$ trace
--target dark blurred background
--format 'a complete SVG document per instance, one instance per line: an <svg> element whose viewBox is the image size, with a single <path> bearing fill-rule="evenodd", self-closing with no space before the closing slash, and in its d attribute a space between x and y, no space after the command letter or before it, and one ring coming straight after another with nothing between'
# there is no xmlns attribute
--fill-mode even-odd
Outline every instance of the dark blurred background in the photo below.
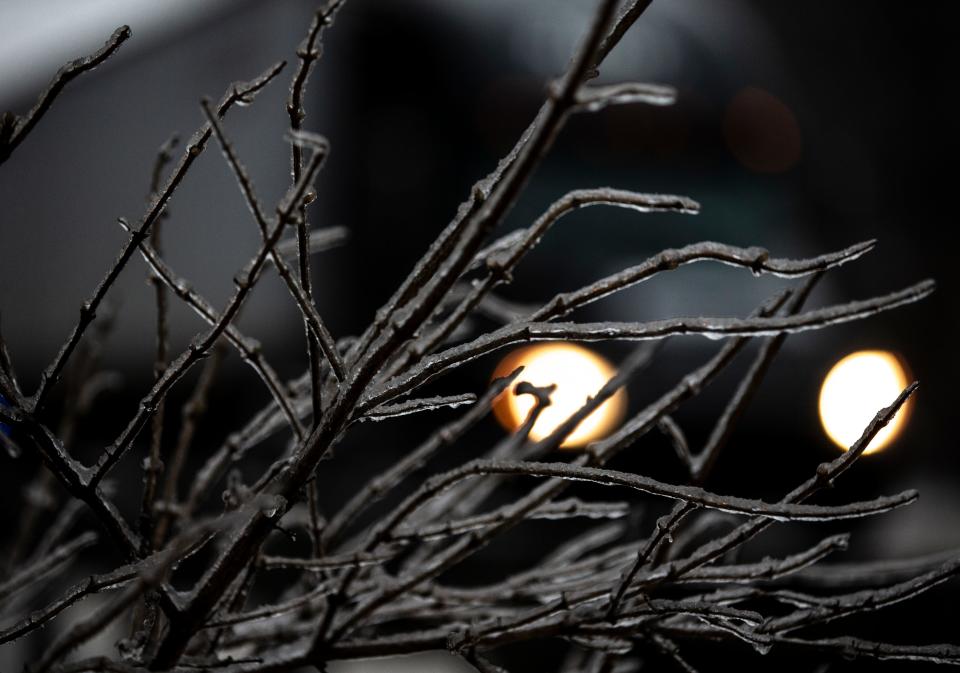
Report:
<svg viewBox="0 0 960 673"><path fill-rule="evenodd" d="M911 507L856 525L848 558L898 557L960 547L960 470L955 432L957 266L951 205L957 172L956 2L870 3L663 0L656 2L608 59L602 79L663 82L679 88L679 102L667 108L627 106L575 117L511 214L504 230L527 224L569 188L602 186L690 195L704 206L698 217L656 216L596 207L567 216L529 257L504 297L530 304L640 261L659 250L701 240L768 247L775 256L807 257L875 237L880 245L865 258L828 275L811 300L812 305L883 294L931 275L939 282L937 294L918 305L828 330L791 337L707 485L718 491L776 499L837 451L821 431L815 404L822 377L835 361L854 349L880 348L898 351L922 384L905 435L843 477L841 494L850 499L918 487L922 499ZM303 1L206 3L84 2L0 0L0 108L24 112L59 64L99 46L117 24L130 23L135 37L108 64L69 87L43 122L0 171L0 298L4 332L28 389L66 337L78 310L125 240L115 218L139 218L156 149L175 130L185 139L202 123L201 96L219 97L231 81L249 79L278 59L293 59L316 3ZM325 54L311 80L306 127L330 137L333 151L320 179L313 223L349 227L348 245L313 258L320 312L338 337L359 332L453 213L473 182L493 168L534 114L550 78L561 72L596 3L585 0L411 0L376 3L349 2L325 37ZM219 306L230 296L232 276L256 249L259 235L218 152L211 146L177 192L163 234L169 263ZM783 283L735 269L701 264L685 268L591 306L577 317L627 320L684 315L746 313ZM94 452L115 436L149 384L154 329L152 300L142 260L136 259L111 295L118 321L107 347L106 366L123 371L123 381L83 426L81 451ZM288 77L281 77L251 107L234 110L225 123L267 204L280 197L288 182L288 148L283 139ZM324 495L328 511L352 491L372 466L386 465L429 433L430 423L414 418L379 427L360 426L326 467L341 471ZM283 286L269 275L244 311L242 327L264 342L267 355L285 378L300 374L304 361L303 329ZM854 623L856 633L906 642L957 641L957 585ZM256 378L234 358L218 386L198 444L197 463L267 398ZM656 397L718 348L716 343L692 337L672 340L630 390L632 409ZM493 580L518 561L518 548L535 555L560 527L544 526L540 537L517 532L486 551L457 581ZM701 445L747 359L678 415L695 446ZM651 434L614 464L670 480L683 477L665 440ZM8 533L17 518L18 487L35 468L29 458L0 461L0 523ZM752 555L796 550L826 534L823 526L783 526L752 544ZM480 391L498 360L491 356L437 385L444 392ZM174 306L175 348L203 327L185 308ZM503 433L491 420L471 436L461 451L472 456ZM787 670L814 670L817 660L771 655ZM750 660L744 647L719 648L732 661ZM599 349L616 362L631 349L615 345ZM649 509L636 532L647 530L660 510ZM843 662L831 670L873 668ZM119 496L138 501L139 486ZM519 661L532 654L522 649L508 654ZM269 448L251 459L267 461Z"/></svg>

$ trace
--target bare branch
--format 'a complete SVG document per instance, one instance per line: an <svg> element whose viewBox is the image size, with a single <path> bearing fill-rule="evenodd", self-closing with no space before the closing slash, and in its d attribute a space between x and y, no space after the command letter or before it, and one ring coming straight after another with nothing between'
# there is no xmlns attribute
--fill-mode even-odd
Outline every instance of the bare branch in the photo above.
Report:
<svg viewBox="0 0 960 673"><path fill-rule="evenodd" d="M694 459L689 447L689 444L682 429L676 421L670 415L666 415L658 420L657 425L658 429L668 438L679 460L687 467L692 470Z"/></svg>
<svg viewBox="0 0 960 673"><path fill-rule="evenodd" d="M173 384L185 375L192 366L206 355L236 316L259 277L270 251L289 221L307 188L319 170L326 155L325 151L317 150L311 158L310 163L300 182L286 194L278 209L273 228L263 242L258 252L238 278L235 292L216 324L169 365L152 389L141 401L139 411L114 443L102 454L90 479L90 486L94 487L123 455L143 426L149 413L164 396Z"/></svg>
<svg viewBox="0 0 960 673"><path fill-rule="evenodd" d="M619 84L600 86L583 86L577 93L577 110L583 110L589 112L597 112L610 105L643 104L658 106L673 105L676 100L676 90L672 87L652 84L627 82Z"/></svg>
<svg viewBox="0 0 960 673"><path fill-rule="evenodd" d="M463 405L475 403L477 399L475 395L469 394L416 398L394 404L387 404L376 407L358 420L365 421L379 421L400 416L446 408L456 408Z"/></svg>
<svg viewBox="0 0 960 673"><path fill-rule="evenodd" d="M563 463L519 462L475 460L447 472L428 479L420 489L394 510L382 525L382 530L391 531L425 501L459 481L473 477L494 474L556 478L565 480L584 481L603 486L621 486L653 495L670 498L729 513L746 514L778 520L816 521L839 520L874 515L912 503L917 497L916 491L906 491L898 495L839 506L799 505L786 502L772 503L733 496L716 495L699 487L667 484L645 476L601 468L585 467Z"/></svg>
<svg viewBox="0 0 960 673"><path fill-rule="evenodd" d="M692 455L678 426L667 416L663 416L658 423L661 427L665 426L671 437L678 455L688 468L695 484L701 484L713 466L719 451L728 439L733 425L752 395L770 363L785 339L787 334L781 334L767 339L761 347L754 362L717 421L704 449L696 456ZM668 541L677 527L696 507L692 502L681 502L676 505L670 514L658 520L655 532L640 550L632 565L623 575L613 591L607 617L615 616L627 590L642 567L656 555L664 543ZM789 316L798 313L821 276L819 272L813 276L786 301L785 314Z"/></svg>
<svg viewBox="0 0 960 673"><path fill-rule="evenodd" d="M627 516L630 510L628 503L591 503L573 499L545 504L529 513L526 519L531 520L541 519L554 520L582 517L593 519L615 519ZM503 513L493 512L422 527L401 528L390 537L392 541L409 541L426 542L454 535L460 535L499 524Z"/></svg>
<svg viewBox="0 0 960 673"><path fill-rule="evenodd" d="M874 247L876 241L865 241L840 251L802 260L770 258L768 251L762 248L741 248L710 242L695 243L676 250L669 249L661 252L640 264L602 279L573 292L558 294L528 318L531 321L544 321L563 317L583 306L644 281L661 272L673 270L685 264L702 261L715 261L733 266L750 269L755 274L770 274L782 277L800 277L827 270L857 259Z"/></svg>
<svg viewBox="0 0 960 673"><path fill-rule="evenodd" d="M786 332L763 340L749 368L715 424L705 445L690 465L691 476L694 483L703 483L713 467L721 449L726 445L737 422L751 400L786 338ZM788 315L795 315L800 311L812 291L822 277L823 270L809 277L788 302L784 312Z"/></svg>
<svg viewBox="0 0 960 673"><path fill-rule="evenodd" d="M612 18L616 3L612 0L601 0L593 23L560 82L551 88L550 95L531 126L498 169L485 180L475 186L471 199L463 204L455 219L440 236L385 308L380 311L371 329L361 337L356 349L358 353L358 375L370 376L394 351L397 345L412 335L419 324L431 314L475 255L486 236L509 211L521 190L558 134L575 102L576 91L591 74L591 62ZM373 352L365 353L372 343ZM385 316L392 316L391 320L384 322Z"/></svg>
<svg viewBox="0 0 960 673"><path fill-rule="evenodd" d="M889 423L917 387L918 383L913 383L905 389L890 406L880 411L868 425L859 439L843 454L831 462L819 465L815 476L805 481L781 499L781 503L794 503L801 502L829 484L849 468L859 457L876 434ZM675 579L717 558L722 554L743 544L769 526L769 520L754 517L729 533L709 541L688 557L661 564L644 578L634 585L635 589L652 587L669 577Z"/></svg>
<svg viewBox="0 0 960 673"><path fill-rule="evenodd" d="M41 627L55 617L64 610L87 596L124 585L137 576L137 569L132 565L122 567L109 573L91 576L82 582L73 586L62 596L43 608L33 612L26 618L8 627L0 629L0 644L11 641Z"/></svg>
<svg viewBox="0 0 960 673"><path fill-rule="evenodd" d="M565 215L580 208L595 205L608 205L633 209L643 213L656 212L671 212L695 215L699 210L699 204L685 197L672 195L644 194L608 188L599 188L590 190L577 190L569 193L555 203L508 248L503 249L501 242L495 252L489 248L483 252L488 273L482 281L474 283L470 291L460 302L454 311L431 333L410 343L403 355L390 370L394 373L402 371L441 344L494 287L511 279L511 273L524 257L543 237L556 221Z"/></svg>
<svg viewBox="0 0 960 673"><path fill-rule="evenodd" d="M834 596L825 601L823 605L789 614L766 622L759 630L766 633L779 633L819 623L830 621L858 613L874 610L912 598L951 578L960 571L960 557L954 557L936 568L911 579L886 587L875 589L868 589L844 595Z"/></svg>
<svg viewBox="0 0 960 673"><path fill-rule="evenodd" d="M54 360L42 373L40 384L31 402L30 412L41 409L52 388L59 379L62 371L88 326L93 320L99 307L108 291L140 244L146 240L152 226L160 216L175 191L181 183L195 160L204 150L212 132L210 126L206 124L198 130L187 144L184 155L167 180L163 188L152 202L121 251L119 256L89 299L81 307L79 320L70 336ZM217 114L222 117L236 103L249 104L255 95L271 81L284 68L285 62L273 66L259 77L246 83L234 83L217 106Z"/></svg>
<svg viewBox="0 0 960 673"><path fill-rule="evenodd" d="M391 558L395 555L390 552L382 553L354 552L340 555L330 555L315 559L309 559L286 557L262 556L260 562L261 567L268 569L287 568L296 568L316 570L325 570L345 568L360 568L372 565L378 565Z"/></svg>
<svg viewBox="0 0 960 673"><path fill-rule="evenodd" d="M925 645L904 645L871 641L853 637L805 639L782 636L763 636L725 623L721 629L715 622L707 626L694 625L658 627L658 631L679 639L688 638L722 640L743 640L752 644L756 643L764 652L773 647L781 647L821 652L849 659L859 657L883 661L913 661L960 666L960 647L949 644Z"/></svg>
<svg viewBox="0 0 960 673"><path fill-rule="evenodd" d="M749 318L673 318L641 323L602 322L598 323L560 323L528 322L509 325L483 335L465 344L451 348L426 358L421 365L379 386L361 402L361 408L368 408L410 391L448 370L506 346L536 341L567 340L577 341L638 340L658 339L677 334L697 334L711 338L725 338L739 336L766 336L818 329L862 318L923 299L934 291L933 281L925 281L888 295L809 311L792 316L780 316Z"/></svg>
<svg viewBox="0 0 960 673"><path fill-rule="evenodd" d="M303 104L305 88L312 70L322 53L320 42L324 29L333 23L337 13L344 4L344 0L330 0L315 13L306 39L296 53L301 63L292 81L287 107L291 131L295 133L301 130L306 113ZM322 350L338 379L342 381L345 376L345 369L333 340L314 311L306 310L303 315L308 342L308 352L314 425L318 424L322 411L320 354ZM309 247L310 233L305 203L300 207L296 225L298 271L306 306L313 310L313 298ZM296 183L300 179L303 168L302 149L295 143L291 147L292 182Z"/></svg>
<svg viewBox="0 0 960 673"><path fill-rule="evenodd" d="M47 670L59 659L70 651L98 633L108 624L118 617L149 588L159 585L175 563L186 550L195 543L197 538L207 534L214 527L208 524L190 531L190 535L184 535L165 550L150 557L149 562L143 562L136 567L136 582L130 586L119 596L85 619L76 623L49 646L40 660L31 670L40 673Z"/></svg>
<svg viewBox="0 0 960 673"><path fill-rule="evenodd" d="M242 334L235 325L229 324L224 331L224 336L234 347L243 359L258 375L264 383L295 434L302 437L303 429L279 377L264 357L260 343ZM149 244L143 242L139 247L142 256L154 272L178 298L193 309L208 324L215 327L221 320L221 316L209 302L182 279L161 259ZM121 218L119 222L125 229L129 226Z"/></svg>
<svg viewBox="0 0 960 673"><path fill-rule="evenodd" d="M83 534L54 550L48 555L24 568L0 585L0 602L61 570L63 565L72 561L79 552L95 544L98 538L95 533L89 532Z"/></svg>
<svg viewBox="0 0 960 673"><path fill-rule="evenodd" d="M32 446L58 480L73 496L86 504L91 509L112 539L129 558L134 558L138 555L139 544L137 538L115 506L108 502L99 490L88 486L89 469L81 465L67 454L59 440L44 426L22 412L0 405L0 421L17 428L25 438L29 438Z"/></svg>
<svg viewBox="0 0 960 673"><path fill-rule="evenodd" d="M768 559L755 563L747 563L730 566L704 566L688 573L680 580L696 582L706 581L713 582L727 582L746 581L753 582L777 579L797 572L812 565L833 552L847 549L850 535L841 534L828 537L809 549L782 559Z"/></svg>
<svg viewBox="0 0 960 673"><path fill-rule="evenodd" d="M0 126L0 164L4 163L32 130L50 108L56 98L69 82L86 72L92 70L112 56L132 34L129 26L124 25L116 29L101 49L86 57L78 58L60 68L47 88L41 93L37 102L25 116L18 118L7 112Z"/></svg>
<svg viewBox="0 0 960 673"><path fill-rule="evenodd" d="M344 244L349 237L349 230L345 227L337 226L320 229L316 229L310 232L308 239L308 250L311 255L326 251ZM298 240L294 239L282 239L274 248L275 252L283 259L294 258L298 253Z"/></svg>
<svg viewBox="0 0 960 673"><path fill-rule="evenodd" d="M960 558L943 556L818 567L820 560L847 545L846 535L830 535L810 547L756 560L738 558L748 542L779 521L831 521L879 514L914 501L915 492L838 505L807 502L847 470L908 399L916 383L876 416L856 443L776 502L707 490L704 482L787 335L859 319L921 299L934 290L931 280L882 296L802 311L802 304L821 275L868 252L873 240L807 259L773 258L765 249L702 241L666 251L577 289L562 289L544 304L521 305L494 294L559 219L582 206L608 205L646 212L694 214L700 206L684 196L647 194L605 187L568 191L530 224L493 240L572 114L632 103L670 105L678 94L670 87L635 82L595 84L604 59L651 2L647 0L596 0L597 11L562 75L550 84L536 117L490 174L476 183L449 223L359 335L333 339L318 312L313 294L309 255L343 240L343 227L311 231L308 212L328 142L303 128L308 79L321 54L321 39L345 0L329 0L318 9L300 47L287 101L292 181L273 212L261 199L220 119L235 104L246 104L279 73L282 63L252 82L232 85L216 109L204 100L205 121L167 177L171 143L161 148L152 175L150 203L124 244L31 396L24 395L0 336L0 438L11 451L35 452L45 464L29 490L0 594L6 608L0 644L34 632L87 596L111 591L101 606L47 640L34 670L271 673L310 667L323 671L332 660L447 649L492 672L496 648L546 639L571 648L564 670L631 673L651 652L690 672L686 640L736 640L763 654L773 648L798 648L830 654L959 663L957 645L904 646L849 638L795 638L788 634L912 598L957 574ZM641 342L602 388L546 437L533 441L530 434L556 387L522 382L508 392L535 400L522 425L485 449L464 441L518 376L519 369L478 396L416 390L444 374L509 345L552 340ZM206 301L161 258L160 227L172 197L213 135L261 235L257 252L234 279L235 289L221 310ZM89 326L136 250L147 260L157 308L154 380L120 434L89 468L69 452L86 428L77 421L114 375L96 368L99 340ZM748 316L674 317L646 322L569 322L573 311L662 274L702 260L806 282L777 294ZM687 333L723 341L709 360L651 396L616 430L576 452L553 453L580 423L639 374L668 337ZM398 452L383 473L369 476L345 503L328 503L337 463L323 463L359 423L463 406L452 422L435 422L423 444ZM283 380L235 322L269 266L274 266L301 314L307 345L297 378ZM229 342L271 393L264 407L227 429L186 483L183 479L223 351ZM539 520L574 534L545 539L531 560L480 586L455 586L460 566L513 528ZM38 601L44 580L63 572L95 536L76 525L88 508L128 565L88 578L25 616L20 606ZM753 338L761 340L698 454L675 415L723 372ZM606 466L656 427L666 434L690 478L675 484ZM645 538L632 536L643 506L561 497L573 483L626 488L677 502ZM63 69L26 120L0 116L0 164L31 129L67 80L108 57L126 37L118 32L102 51ZM127 522L129 499L107 478L152 422L152 431L136 460L145 459L137 534ZM171 292L201 317L202 330L179 356L170 358L167 320ZM130 634L119 646L121 662L107 656L71 662L70 652L129 613ZM200 362L206 363L183 410L176 446L165 456L164 407L172 390ZM63 413L56 434L46 424L59 378L65 378ZM444 467L414 484L418 471L436 458ZM219 517L197 522L196 511L209 504ZM454 445L468 457L438 456Z"/></svg>
<svg viewBox="0 0 960 673"><path fill-rule="evenodd" d="M215 348L212 356L205 363L192 395L184 405L181 412L182 421L179 435L170 459L163 487L163 502L168 503L177 502L177 489L180 475L199 423L207 409L209 395L222 360L223 348ZM166 510L159 513L154 531L153 547L158 548L162 546L169 526L176 518L172 512Z"/></svg>
<svg viewBox="0 0 960 673"><path fill-rule="evenodd" d="M560 493L568 482L560 479L552 479L519 500L503 508L504 515L498 525L480 533L473 533L450 547L427 565L367 601L342 624L338 633L342 634L354 623L403 591L439 574L482 546L500 532L516 524L532 510ZM592 445L586 457L578 460L578 465L590 460L601 462L651 427L661 415L667 413L682 401L695 394L719 372L745 343L746 338L738 337L728 342L711 361L685 378L683 382L635 417L610 437ZM786 298L785 294L773 299L758 312L762 315L776 310ZM563 597L544 608L545 613L567 608L567 599ZM371 534L367 544L376 544L379 536L391 525L388 520ZM344 585L352 578L348 572ZM395 511L394 520L399 523Z"/></svg>
<svg viewBox="0 0 960 673"><path fill-rule="evenodd" d="M897 559L843 563L820 564L806 569L794 578L794 582L799 585L822 589L848 589L862 587L873 587L905 581L938 567L943 563L957 556L960 551L954 549L921 556Z"/></svg>
<svg viewBox="0 0 960 673"><path fill-rule="evenodd" d="M429 459L445 446L449 446L480 420L489 413L492 401L505 390L520 372L519 368L507 376L496 380L485 394L461 418L440 428L425 441L386 471L371 480L330 519L322 534L323 546L328 547L356 517L372 504L381 498L413 472L424 465Z"/></svg>
<svg viewBox="0 0 960 673"><path fill-rule="evenodd" d="M294 599L277 604L264 606L247 612L231 614L220 619L206 624L204 628L217 628L239 624L252 621L274 618L299 609L323 597L331 588L330 583L321 583L315 588Z"/></svg>
<svg viewBox="0 0 960 673"><path fill-rule="evenodd" d="M337 350L335 342L319 315L313 303L309 289L309 274L307 270L306 281L302 275L299 282L293 277L292 272L282 257L271 247L269 252L271 260L290 291L303 315L311 339L316 339L339 381L345 377L344 365ZM202 107L215 136L219 143L228 164L236 177L249 208L259 228L262 237L265 242L269 235L269 224L265 213L254 193L252 182L240 162L232 145L226 137L208 100L203 100ZM291 145L299 151L298 142ZM309 252L305 250L304 257L309 259ZM314 413L320 413L317 407Z"/></svg>
<svg viewBox="0 0 960 673"><path fill-rule="evenodd" d="M158 476L163 467L161 457L165 410L165 403L161 400L153 416L150 449L144 471L144 485L140 516L138 521L140 534L145 554L150 551L154 523L153 512ZM167 323L168 319L168 304L166 290L160 277L154 272L149 274L149 280L154 289L157 317L157 329L156 346L153 372L155 381L161 376L167 364L169 331ZM153 168L148 202L156 198L160 189L164 167L172 160L172 151L178 141L178 137L174 134L160 149ZM168 211L163 211L151 230L150 241L152 248L160 255L161 245L161 222L168 215Z"/></svg>

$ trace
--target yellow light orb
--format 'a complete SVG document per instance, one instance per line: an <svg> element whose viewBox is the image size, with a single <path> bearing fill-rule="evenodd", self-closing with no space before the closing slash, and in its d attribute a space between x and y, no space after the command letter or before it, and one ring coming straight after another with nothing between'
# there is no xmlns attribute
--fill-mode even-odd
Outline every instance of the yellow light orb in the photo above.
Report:
<svg viewBox="0 0 960 673"><path fill-rule="evenodd" d="M530 437L535 441L546 437L584 404L588 398L596 394L617 371L606 359L586 348L572 343L554 342L523 347L512 352L496 367L494 378L505 376L521 365L525 368L513 384L494 401L494 415L507 430L513 432L522 425L535 405L533 395L516 395L513 390L516 384L525 381L539 387L555 384L556 388L551 395L551 404L541 412L530 433ZM560 447L567 448L581 447L610 433L618 426L626 410L626 392L621 388L583 420L566 439Z"/></svg>
<svg viewBox="0 0 960 673"><path fill-rule="evenodd" d="M908 374L900 359L889 351L865 350L852 353L838 361L824 378L819 397L819 412L823 428L830 439L845 451L862 435L863 431L879 410L891 404L908 384ZM879 451L893 440L906 424L909 400L897 414L873 439L863 453L868 454Z"/></svg>

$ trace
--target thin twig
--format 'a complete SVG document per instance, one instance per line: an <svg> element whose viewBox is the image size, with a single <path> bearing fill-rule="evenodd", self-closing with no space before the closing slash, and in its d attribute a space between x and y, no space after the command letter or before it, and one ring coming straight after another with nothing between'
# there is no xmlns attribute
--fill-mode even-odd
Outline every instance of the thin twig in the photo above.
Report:
<svg viewBox="0 0 960 673"><path fill-rule="evenodd" d="M165 418L165 400L160 401L153 416L150 448L144 471L144 486L140 513L138 524L144 553L149 553L153 537L154 519L154 506L158 477L163 468L161 457L164 422ZM155 271L149 274L149 281L154 289L157 319L157 335L153 374L155 383L166 368L169 348L168 309L167 293L162 280ZM159 192L164 168L172 159L172 151L178 141L178 137L174 134L160 149L153 168L148 202L156 198ZM165 209L150 231L150 244L159 257L161 253L161 223L170 213Z"/></svg>
<svg viewBox="0 0 960 673"><path fill-rule="evenodd" d="M386 404L373 408L358 420L363 421L377 421L424 412L447 408L453 409L461 406L475 403L478 399L474 394L465 394L416 398L393 404Z"/></svg>
<svg viewBox="0 0 960 673"><path fill-rule="evenodd" d="M332 25L334 18L346 0L329 0L324 6L316 11L306 39L297 52L300 63L292 82L289 97L286 105L291 131L295 133L301 130L306 114L303 103L305 89L312 70L322 53L320 41L325 27ZM338 379L342 381L345 375L344 365L331 337L314 311L303 311L304 324L308 342L308 367L310 373L314 426L318 424L322 410L322 383L320 363L321 350L326 357ZM306 307L313 308L313 296L309 249L310 229L306 214L306 203L300 207L296 228L298 272ZM303 168L303 158L301 148L295 144L291 148L292 180L294 184L300 179Z"/></svg>
<svg viewBox="0 0 960 673"><path fill-rule="evenodd" d="M417 367L377 387L362 400L360 408L368 408L409 392L446 371L491 352L515 344L536 341L571 340L576 341L639 340L661 339L668 336L682 334L697 334L711 338L724 338L742 336L765 336L819 329L849 321L856 320L923 299L933 292L935 284L928 280L887 295L808 311L796 315L748 318L706 317L665 319L642 323L609 322L575 323L522 322L489 332L465 344L450 348L427 358Z"/></svg>
<svg viewBox="0 0 960 673"><path fill-rule="evenodd" d="M142 398L138 412L113 444L102 454L90 479L90 487L95 487L124 454L143 426L150 412L169 390L192 366L206 355L234 319L257 281L272 248L292 216L304 193L320 168L326 155L325 149L317 149L311 159L301 181L286 195L278 208L275 223L257 253L238 278L236 290L222 313L218 322L192 344L167 367L164 373L150 391Z"/></svg>
<svg viewBox="0 0 960 673"><path fill-rule="evenodd" d="M42 373L40 384L31 401L29 411L33 412L42 409L47 397L58 380L66 364L87 328L94 318L99 307L107 293L140 244L146 240L153 225L157 220L196 159L204 150L212 132L208 123L198 130L187 144L183 156L168 178L163 188L152 202L138 224L132 231L120 254L92 295L81 307L79 320L68 339L54 360ZM246 83L234 83L217 106L217 114L222 117L231 108L238 103L249 104L258 92L264 88L284 67L285 63L281 62L273 66L260 76Z"/></svg>
<svg viewBox="0 0 960 673"><path fill-rule="evenodd" d="M7 112L0 124L0 164L4 163L34 128L52 105L54 101L68 83L85 72L92 70L112 56L132 34L129 26L124 25L116 29L101 49L86 57L78 58L61 67L45 90L41 93L34 107L22 117L16 117Z"/></svg>
<svg viewBox="0 0 960 673"><path fill-rule="evenodd" d="M771 258L768 251L760 247L742 248L711 242L694 243L679 249L668 249L660 252L642 263L606 277L572 292L558 294L527 319L531 321L553 320L568 315L576 309L647 280L661 272L674 270L684 265L702 261L714 261L732 266L749 269L755 274L769 274L786 278L806 276L834 268L857 259L871 250L875 245L875 241L870 240L849 247L843 250L811 258L798 260Z"/></svg>
<svg viewBox="0 0 960 673"><path fill-rule="evenodd" d="M781 499L781 503L795 503L803 501L822 488L829 485L858 459L874 436L888 424L919 385L915 382L904 389L891 405L879 411L858 440L844 453L833 461L819 465L816 474L791 491ZM742 524L726 535L714 539L705 544L689 557L661 564L634 586L648 588L668 578L677 578L717 558L724 553L743 544L769 526L766 519L754 518Z"/></svg>
<svg viewBox="0 0 960 673"><path fill-rule="evenodd" d="M304 317L308 335L322 350L338 380L345 378L345 370L334 340L318 313L312 301L308 270L305 282L303 275L298 281L283 258L271 247L269 252L271 260L290 291ZM253 185L238 157L233 146L226 136L209 101L205 99L201 104L208 121L231 169L236 177L248 206L256 221L262 237L265 241L269 235L269 221L262 207L254 192ZM292 147L299 151L299 143L292 143ZM309 251L305 251L304 256L309 259ZM315 409L315 413L319 415L319 409ZM302 211L299 217L303 217Z"/></svg>
<svg viewBox="0 0 960 673"><path fill-rule="evenodd" d="M242 333L234 324L229 324L224 332L224 336L237 351L243 360L256 372L267 388L295 435L302 438L303 430L298 417L278 375L266 360L260 343ZM143 242L139 247L142 256L161 280L165 283L172 293L190 307L208 324L212 326L217 325L221 319L219 312L202 296L172 270L168 264L159 257L149 244ZM128 230L129 226L123 219L118 219L119 224Z"/></svg>
<svg viewBox="0 0 960 673"><path fill-rule="evenodd" d="M59 571L63 565L72 561L83 550L95 544L98 538L95 533L87 532L54 550L50 554L22 569L0 585L0 602Z"/></svg>
<svg viewBox="0 0 960 673"><path fill-rule="evenodd" d="M670 212L692 214L699 212L699 204L685 197L671 195L645 194L607 188L577 190L569 193L554 203L512 246L496 253L486 252L487 276L481 281L473 284L470 291L448 317L429 334L410 343L400 359L395 362L389 373L393 374L402 371L441 344L494 287L509 280L512 272L522 259L543 237L558 219L580 208L596 205L607 205L633 209L643 213L658 212Z"/></svg>
<svg viewBox="0 0 960 673"><path fill-rule="evenodd" d="M492 401L503 392L520 373L519 368L507 376L494 381L486 393L459 419L441 427L424 442L387 470L371 480L332 517L325 528L322 535L323 547L329 547L349 524L353 522L363 511L390 491L414 471L423 465L442 448L450 445L481 419L489 413Z"/></svg>
<svg viewBox="0 0 960 673"><path fill-rule="evenodd" d="M868 589L848 594L831 597L820 606L795 612L769 621L762 625L759 630L765 633L780 633L807 626L834 620L854 614L878 609L914 597L947 580L960 572L960 557L954 557L934 569L905 581L886 587Z"/></svg>
<svg viewBox="0 0 960 673"><path fill-rule="evenodd" d="M691 454L677 426L666 415L658 421L662 427L666 420L666 428L673 435L678 454L688 468L694 484L701 484L713 466L717 455L729 437L733 425L748 401L773 358L786 338L786 334L780 334L766 339L761 347L754 362L726 406L723 413L716 423L705 447L695 457ZM632 565L623 575L613 591L608 612L608 618L614 618L627 590L638 572L649 560L653 559L683 520L696 509L696 504L682 501L666 516L659 519L654 533L640 550ZM820 278L822 272L814 275L786 301L784 313L789 316L798 313Z"/></svg>
<svg viewBox="0 0 960 673"><path fill-rule="evenodd" d="M200 421L207 410L209 396L223 357L223 348L215 348L212 356L205 363L192 394L182 408L180 432L166 471L162 495L163 503L176 503L179 478L181 473ZM169 526L177 520L172 511L164 510L158 514L156 526L154 532L153 547L158 548L162 546Z"/></svg>

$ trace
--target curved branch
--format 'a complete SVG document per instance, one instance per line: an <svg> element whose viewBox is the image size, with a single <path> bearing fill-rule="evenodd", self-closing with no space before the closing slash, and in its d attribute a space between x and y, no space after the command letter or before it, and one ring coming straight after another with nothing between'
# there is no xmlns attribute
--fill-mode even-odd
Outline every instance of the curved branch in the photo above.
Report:
<svg viewBox="0 0 960 673"><path fill-rule="evenodd" d="M101 49L88 56L74 60L60 68L48 86L40 95L36 104L24 117L18 118L7 113L0 122L0 164L3 164L26 137L50 108L56 98L69 82L86 72L92 70L111 57L132 34L129 26L123 25L116 29Z"/></svg>
<svg viewBox="0 0 960 673"><path fill-rule="evenodd" d="M644 281L661 272L674 270L683 265L703 261L713 261L750 270L756 275L767 274L787 278L800 277L837 267L857 259L871 250L876 244L875 239L856 244L842 250L806 259L795 260L783 258L771 258L767 250L759 247L743 248L712 242L695 243L679 249L668 249L660 252L642 263L606 277L572 292L558 294L529 317L530 321L545 321L563 317L583 306Z"/></svg>
<svg viewBox="0 0 960 673"><path fill-rule="evenodd" d="M697 334L711 338L723 338L745 336L766 336L818 329L862 318L920 300L934 292L935 282L927 280L888 295L808 311L790 316L778 316L747 318L708 317L663 319L644 323L620 323L616 322L572 323L527 322L509 325L483 335L465 344L450 348L425 359L421 365L379 386L361 400L359 407L365 409L410 391L444 372L498 349L519 343L556 340L589 341L659 339L676 334Z"/></svg>
<svg viewBox="0 0 960 673"><path fill-rule="evenodd" d="M81 307L79 320L68 339L56 357L42 373L39 386L31 402L30 411L37 411L42 407L87 328L93 320L102 301L139 245L147 239L153 224L157 221L172 196L199 155L203 152L212 133L210 125L206 124L198 130L187 144L179 164L175 167L163 188L152 201L146 212L131 234L116 260L90 298ZM221 117L236 104L249 104L255 95L267 85L284 67L286 63L282 62L273 66L257 78L246 83L234 83L217 106L217 115Z"/></svg>

